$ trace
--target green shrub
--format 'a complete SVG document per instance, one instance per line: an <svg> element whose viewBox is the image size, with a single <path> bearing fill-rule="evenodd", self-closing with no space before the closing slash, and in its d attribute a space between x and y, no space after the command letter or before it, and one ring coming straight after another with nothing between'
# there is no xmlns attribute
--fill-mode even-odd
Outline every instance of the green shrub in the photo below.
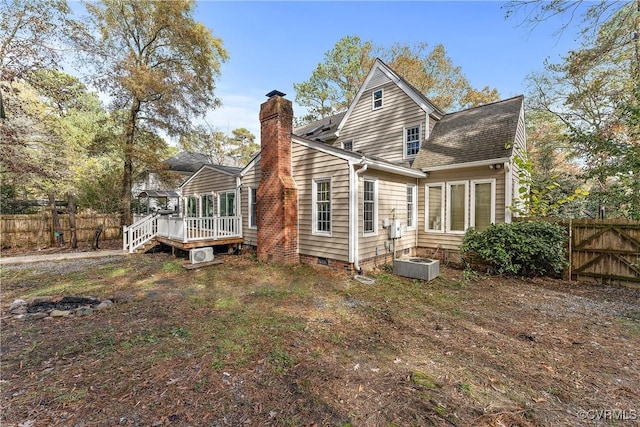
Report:
<svg viewBox="0 0 640 427"><path fill-rule="evenodd" d="M461 250L467 256L487 265L490 271L495 274L521 276L536 276L557 274L561 273L567 262L566 246L568 237L565 229L561 225L539 221L525 221L508 224L494 224L481 231L471 228L466 232Z"/></svg>

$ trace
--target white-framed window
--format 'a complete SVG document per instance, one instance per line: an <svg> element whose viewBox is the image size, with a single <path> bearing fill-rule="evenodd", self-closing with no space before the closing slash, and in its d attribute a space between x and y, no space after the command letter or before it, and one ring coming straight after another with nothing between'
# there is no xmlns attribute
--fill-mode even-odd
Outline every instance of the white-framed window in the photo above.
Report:
<svg viewBox="0 0 640 427"><path fill-rule="evenodd" d="M380 89L375 91L372 94L372 109L375 110L383 107L383 91L384 90Z"/></svg>
<svg viewBox="0 0 640 427"><path fill-rule="evenodd" d="M445 196L444 187L444 183L434 183L425 185L425 231L438 232L444 232Z"/></svg>
<svg viewBox="0 0 640 427"><path fill-rule="evenodd" d="M218 210L219 216L236 216L236 191L228 191L226 192L220 192L218 195Z"/></svg>
<svg viewBox="0 0 640 427"><path fill-rule="evenodd" d="M414 125L412 126L404 127L404 139L404 157L407 158L415 157L420 149L421 133L421 125Z"/></svg>
<svg viewBox="0 0 640 427"><path fill-rule="evenodd" d="M451 182L447 183L447 189L446 200L447 212L446 231L454 233L464 233L468 227L468 181L459 181L457 182Z"/></svg>
<svg viewBox="0 0 640 427"><path fill-rule="evenodd" d="M495 222L495 191L496 179L486 179L484 180L471 180L471 205L470 226L480 230L484 229Z"/></svg>
<svg viewBox="0 0 640 427"><path fill-rule="evenodd" d="M186 204L186 216L189 217L197 217L198 215L198 197L194 195L192 195L187 197Z"/></svg>
<svg viewBox="0 0 640 427"><path fill-rule="evenodd" d="M341 144L341 148L345 150L352 151L353 151L353 140L346 140L348 141L343 141Z"/></svg>
<svg viewBox="0 0 640 427"><path fill-rule="evenodd" d="M327 235L331 235L331 178L320 178L313 180L313 234Z"/></svg>
<svg viewBox="0 0 640 427"><path fill-rule="evenodd" d="M203 212L203 216L206 217L212 217L215 215L214 202L214 198L213 194L206 194L201 196Z"/></svg>
<svg viewBox="0 0 640 427"><path fill-rule="evenodd" d="M378 197L377 180L368 179L364 179L363 188L363 230L364 234L377 234L377 199Z"/></svg>
<svg viewBox="0 0 640 427"><path fill-rule="evenodd" d="M416 225L417 217L417 198L416 185L408 184L406 189L407 193L407 229L415 229Z"/></svg>
<svg viewBox="0 0 640 427"><path fill-rule="evenodd" d="M249 197L249 228L257 228L257 189L254 187L249 187L248 195Z"/></svg>

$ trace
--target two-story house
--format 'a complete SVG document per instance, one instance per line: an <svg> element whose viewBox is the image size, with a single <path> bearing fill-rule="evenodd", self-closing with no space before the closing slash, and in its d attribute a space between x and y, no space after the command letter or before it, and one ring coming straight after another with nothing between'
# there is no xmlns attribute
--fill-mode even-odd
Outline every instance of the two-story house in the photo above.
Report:
<svg viewBox="0 0 640 427"><path fill-rule="evenodd" d="M261 108L261 152L237 174L226 174L204 166L180 187L182 197L207 201L214 209L197 211L202 217L233 214L238 241L257 248L258 257L267 261L312 263L358 271L391 261L395 255L446 257L457 252L468 227L483 228L492 223L511 221L511 204L518 195L518 174L513 159L526 148L523 100L521 96L449 114L442 111L381 61L377 59L347 111L294 130L292 105L281 92L273 91Z"/></svg>

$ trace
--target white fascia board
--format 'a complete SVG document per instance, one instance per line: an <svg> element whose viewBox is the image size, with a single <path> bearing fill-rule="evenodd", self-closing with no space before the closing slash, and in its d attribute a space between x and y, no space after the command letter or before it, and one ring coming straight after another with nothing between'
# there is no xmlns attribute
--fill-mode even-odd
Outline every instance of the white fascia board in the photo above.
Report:
<svg viewBox="0 0 640 427"><path fill-rule="evenodd" d="M348 119L357 104L369 82L373 76L377 67L381 63L377 58L373 65L363 83L356 94L343 118L337 128L335 134L338 138L342 128Z"/></svg>
<svg viewBox="0 0 640 427"><path fill-rule="evenodd" d="M259 152L240 172L239 177L244 177L251 169L255 167L257 163L261 158L261 152Z"/></svg>
<svg viewBox="0 0 640 427"><path fill-rule="evenodd" d="M416 169L412 169L397 165L381 161L370 159L360 153L356 153L337 148L324 143L301 139L298 137L293 137L292 142L308 147L358 165L367 164L370 168L374 169L411 177L423 178L427 175L421 171Z"/></svg>
<svg viewBox="0 0 640 427"><path fill-rule="evenodd" d="M492 164L502 164L510 162L512 160L508 157L504 158L501 158L470 162L439 166L427 167L422 168L422 172L429 172L447 170L453 169L473 167L484 166L488 166Z"/></svg>
<svg viewBox="0 0 640 427"><path fill-rule="evenodd" d="M342 159L348 161L356 162L362 159L363 156L360 154L349 152L327 144L322 142L318 142L294 136L292 138L292 142L302 145L309 148L317 150L324 153L329 154Z"/></svg>
<svg viewBox="0 0 640 427"><path fill-rule="evenodd" d="M370 159L366 159L365 162L369 167L371 169L379 170L396 174L409 177L422 178L426 178L426 173L416 169L412 169Z"/></svg>
<svg viewBox="0 0 640 427"><path fill-rule="evenodd" d="M198 175L199 175L206 165L202 165L199 169L183 182L179 187L180 190L190 182Z"/></svg>

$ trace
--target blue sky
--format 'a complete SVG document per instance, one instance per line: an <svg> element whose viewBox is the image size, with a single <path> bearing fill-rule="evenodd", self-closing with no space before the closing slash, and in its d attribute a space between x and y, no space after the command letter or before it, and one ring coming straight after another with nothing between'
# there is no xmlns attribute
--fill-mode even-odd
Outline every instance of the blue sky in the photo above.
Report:
<svg viewBox="0 0 640 427"><path fill-rule="evenodd" d="M552 35L562 21L550 20L532 30L518 25L519 19L505 19L504 3L497 1L422 1L400 2L374 1L313 2L261 1L257 2L199 1L195 17L221 39L230 56L217 82L216 95L222 99L223 106L208 115L208 122L225 133L243 126L259 136L258 106L266 100L265 94L275 89L285 92L294 103L294 113L302 116L303 108L296 105L293 84L307 80L319 62L323 61L325 52L329 50L344 36L356 35L377 45L387 47L396 42L409 44L425 42L432 47L439 43L443 44L454 65L460 66L473 87L480 89L485 86L496 87L503 98L526 93L526 76L532 72L542 70L545 58L556 61L569 50L578 46L572 34Z"/></svg>

